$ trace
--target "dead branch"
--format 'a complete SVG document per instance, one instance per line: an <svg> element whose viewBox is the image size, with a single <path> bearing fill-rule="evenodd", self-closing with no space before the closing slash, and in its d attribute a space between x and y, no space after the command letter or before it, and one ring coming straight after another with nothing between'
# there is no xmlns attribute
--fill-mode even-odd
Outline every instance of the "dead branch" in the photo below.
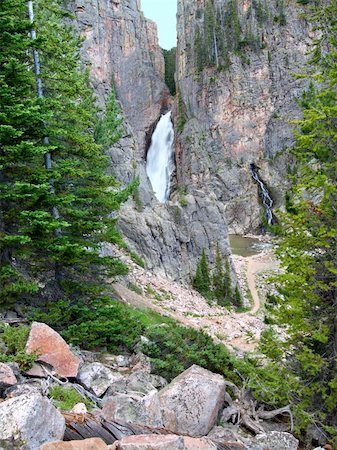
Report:
<svg viewBox="0 0 337 450"><path fill-rule="evenodd" d="M294 422L293 419L293 415L290 408L290 405L285 406L285 407L277 409L270 411L265 411L262 409L257 410L257 414L260 419L269 420L274 418L279 415L289 414L290 419L291 423L291 431L293 431Z"/></svg>

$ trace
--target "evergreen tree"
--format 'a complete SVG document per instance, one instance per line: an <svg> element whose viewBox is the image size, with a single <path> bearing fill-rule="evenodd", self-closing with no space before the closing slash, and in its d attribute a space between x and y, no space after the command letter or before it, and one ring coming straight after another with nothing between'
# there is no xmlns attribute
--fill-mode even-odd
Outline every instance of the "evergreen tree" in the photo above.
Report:
<svg viewBox="0 0 337 450"><path fill-rule="evenodd" d="M336 318L337 304L337 166L337 32L336 20L337 2L333 1L325 8L320 8L315 15L314 21L320 23L321 39L317 41L314 56L318 71L313 79L321 84L319 88L312 86L303 98L302 103L303 118L298 121L298 128L296 132L296 145L293 152L297 159L298 171L291 194L291 206L282 218L281 238L278 253L285 271L278 278L280 296L277 302L277 308L273 309L274 320L287 327L287 339L277 344L282 351L278 355L279 368L283 366L291 379L289 387L298 416L299 426L303 429L312 421L327 433L336 434L337 400L337 322ZM284 367L284 355L288 356Z"/></svg>
<svg viewBox="0 0 337 450"><path fill-rule="evenodd" d="M232 303L232 296L233 298L232 288L231 271L230 262L228 257L226 257L225 261L225 265L223 281L223 287L225 303L228 305Z"/></svg>
<svg viewBox="0 0 337 450"><path fill-rule="evenodd" d="M174 79L176 68L176 47L173 48L169 50L162 49L165 63L165 82L168 87L170 92L173 97L176 93L176 89L175 78Z"/></svg>
<svg viewBox="0 0 337 450"><path fill-rule="evenodd" d="M203 248L201 257L199 262L197 266L196 275L193 281L193 287L202 295L207 298L211 298L211 283L206 255Z"/></svg>
<svg viewBox="0 0 337 450"><path fill-rule="evenodd" d="M220 249L218 243L216 249L215 262L215 266L214 273L212 279L212 284L214 296L219 304L224 304L225 297L224 286L224 274L221 254Z"/></svg>
<svg viewBox="0 0 337 450"><path fill-rule="evenodd" d="M206 52L205 50L203 37L200 30L199 26L196 26L194 41L194 56L196 64L197 72L200 73L204 68L206 64Z"/></svg>
<svg viewBox="0 0 337 450"><path fill-rule="evenodd" d="M29 294L37 293L48 280L54 280L53 292L62 295L67 291L70 296L88 295L101 290L101 275L112 276L125 270L124 266L113 258L99 256L101 241L116 242L119 238L111 212L117 209L120 203L128 197L129 190L118 191L115 180L105 174L107 162L100 146L94 142L93 131L96 119L96 113L86 71L79 59L80 42L73 30L65 21L68 15L59 5L58 1L40 0L35 1L36 22L32 25L37 31L38 40L33 41L28 33L31 27L27 19L27 3L22 0L5 0L1 2L0 19L0 205L0 303L8 303ZM33 47L39 51L42 69L41 78L44 91L44 98L37 99L32 55ZM53 164L50 170L45 169L43 159L47 153L52 155ZM59 217L52 213L56 207Z"/></svg>
<svg viewBox="0 0 337 450"><path fill-rule="evenodd" d="M234 298L233 301L236 307L242 307L243 305L242 297L240 291L240 287L239 289L238 283L235 288Z"/></svg>
<svg viewBox="0 0 337 450"><path fill-rule="evenodd" d="M205 53L206 65L210 66L214 65L219 66L218 55L218 46L216 34L216 20L214 7L213 0L207 0L205 8L204 25L204 33Z"/></svg>

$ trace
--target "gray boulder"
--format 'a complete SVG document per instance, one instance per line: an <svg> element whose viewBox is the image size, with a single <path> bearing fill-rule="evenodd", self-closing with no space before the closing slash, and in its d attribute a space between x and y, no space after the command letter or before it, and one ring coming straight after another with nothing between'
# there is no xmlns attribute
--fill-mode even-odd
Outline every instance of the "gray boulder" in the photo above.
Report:
<svg viewBox="0 0 337 450"><path fill-rule="evenodd" d="M7 388L7 387L15 385L17 383L17 379L12 369L9 365L2 363L0 363L0 390Z"/></svg>
<svg viewBox="0 0 337 450"><path fill-rule="evenodd" d="M146 435L129 436L124 438L118 441L112 446L112 450L185 450L184 439L183 437L174 435L153 435L150 434Z"/></svg>
<svg viewBox="0 0 337 450"><path fill-rule="evenodd" d="M23 395L5 401L0 404L0 441L14 441L23 443L20 447L23 450L34 450L38 449L40 445L46 442L63 439L65 428L65 420L61 414L51 403L48 399L38 394L32 395Z"/></svg>
<svg viewBox="0 0 337 450"><path fill-rule="evenodd" d="M273 431L268 432L256 435L254 438L250 439L245 442L247 446L248 450L263 450L266 448L269 450L298 450L299 441L292 435L290 433Z"/></svg>
<svg viewBox="0 0 337 450"><path fill-rule="evenodd" d="M157 390L153 390L147 395L143 397L135 394L134 395L118 393L108 399L103 408L102 412L103 416L106 420L127 422L156 428L157 427L162 427L163 425L158 394Z"/></svg>
<svg viewBox="0 0 337 450"><path fill-rule="evenodd" d="M159 392L160 401L164 424L165 428L175 432L189 435L194 437L207 435L216 422L220 410L224 403L225 391L225 383L222 376L211 372L196 365L193 365L188 369L177 377L167 386Z"/></svg>
<svg viewBox="0 0 337 450"><path fill-rule="evenodd" d="M85 364L80 368L77 378L82 385L88 389L92 390L95 395L99 397L103 395L111 385L115 382L123 379L123 375L117 372L113 372L102 364L98 362L93 363Z"/></svg>
<svg viewBox="0 0 337 450"><path fill-rule="evenodd" d="M159 376L151 374L147 372L139 371L127 375L116 381L110 386L106 395L109 396L115 392L131 394L132 393L139 393L145 395L158 388L162 388L167 385L167 381L163 378Z"/></svg>

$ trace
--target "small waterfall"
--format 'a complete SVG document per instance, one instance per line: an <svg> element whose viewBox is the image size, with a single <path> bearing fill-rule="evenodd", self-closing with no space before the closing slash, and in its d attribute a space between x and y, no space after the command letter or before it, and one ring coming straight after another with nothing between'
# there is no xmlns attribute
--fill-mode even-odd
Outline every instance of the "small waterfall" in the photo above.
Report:
<svg viewBox="0 0 337 450"><path fill-rule="evenodd" d="M268 225L272 225L273 223L273 212L272 214L273 201L269 192L266 187L264 183L260 178L258 172L258 168L254 163L250 164L250 172L253 179L259 186L260 195L262 200L262 202L266 212L266 216Z"/></svg>
<svg viewBox="0 0 337 450"><path fill-rule="evenodd" d="M170 192L170 182L174 167L174 148L173 144L174 140L174 131L171 119L171 111L161 117L152 136L151 143L147 156L146 171L151 183L154 192L158 200L162 203L164 203L168 200Z"/></svg>

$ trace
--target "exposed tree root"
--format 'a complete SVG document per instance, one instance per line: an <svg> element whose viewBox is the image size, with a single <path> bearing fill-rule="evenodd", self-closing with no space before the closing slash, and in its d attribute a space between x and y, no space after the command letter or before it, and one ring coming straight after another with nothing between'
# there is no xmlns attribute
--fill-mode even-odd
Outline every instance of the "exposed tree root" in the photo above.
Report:
<svg viewBox="0 0 337 450"><path fill-rule="evenodd" d="M226 385L232 392L232 397L227 391L225 395L225 400L228 405L224 410L222 414L222 420L225 422L230 422L241 426L245 428L250 432L256 435L265 431L263 425L263 420L270 420L280 415L288 414L290 418L290 429L293 430L293 416L289 405L281 408L270 411L266 411L262 408L256 409L256 402L251 397L248 390L244 388L240 389L233 383L226 381Z"/></svg>

